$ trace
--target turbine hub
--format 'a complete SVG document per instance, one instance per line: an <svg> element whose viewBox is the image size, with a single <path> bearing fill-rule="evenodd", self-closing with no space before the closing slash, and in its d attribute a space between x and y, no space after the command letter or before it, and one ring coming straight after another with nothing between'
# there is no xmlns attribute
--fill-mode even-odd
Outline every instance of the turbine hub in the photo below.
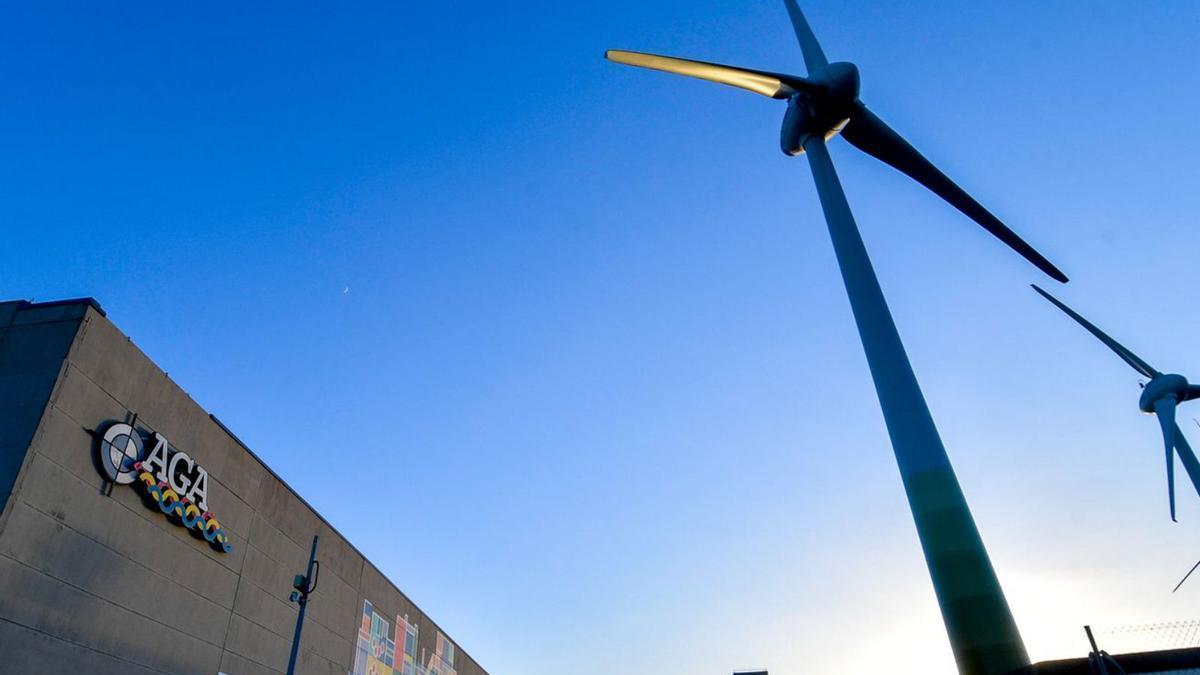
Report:
<svg viewBox="0 0 1200 675"><path fill-rule="evenodd" d="M823 107L829 108L831 113L835 110L840 110L848 114L852 112L859 95L860 87L860 78L858 69L853 63L845 62L836 62L830 64L821 70L810 74L810 79L822 86L825 90L821 96Z"/></svg>
<svg viewBox="0 0 1200 675"><path fill-rule="evenodd" d="M1176 374L1160 374L1144 386L1139 402L1139 408L1146 413L1154 413L1154 402L1167 397L1174 396L1178 402L1182 402L1188 398L1189 383L1184 376Z"/></svg>
<svg viewBox="0 0 1200 675"><path fill-rule="evenodd" d="M816 90L796 92L788 100L788 107L781 130L781 150L792 157L803 153L804 143L817 134L827 139L839 133L859 107L858 97L860 85L858 69L854 64L846 62L835 62L810 75L810 79L819 86Z"/></svg>

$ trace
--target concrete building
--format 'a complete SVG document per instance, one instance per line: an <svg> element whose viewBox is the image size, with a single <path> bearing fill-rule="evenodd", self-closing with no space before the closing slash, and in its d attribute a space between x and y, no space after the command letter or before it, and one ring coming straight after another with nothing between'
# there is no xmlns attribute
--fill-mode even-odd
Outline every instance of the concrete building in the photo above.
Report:
<svg viewBox="0 0 1200 675"><path fill-rule="evenodd" d="M97 302L89 299L50 303L0 302L0 673L33 673L263 675L285 671L298 606L288 601L294 575L303 572L313 535L320 535L320 573L305 622L298 672L325 675L486 675L486 671L216 419L197 404L107 319Z"/></svg>

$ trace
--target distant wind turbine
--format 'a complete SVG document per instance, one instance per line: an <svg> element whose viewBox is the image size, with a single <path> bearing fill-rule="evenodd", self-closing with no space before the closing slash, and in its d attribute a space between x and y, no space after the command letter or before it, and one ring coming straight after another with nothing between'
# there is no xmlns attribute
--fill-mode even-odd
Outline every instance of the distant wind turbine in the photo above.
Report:
<svg viewBox="0 0 1200 675"><path fill-rule="evenodd" d="M1151 381L1143 386L1138 406L1144 413L1153 414L1158 418L1164 439L1170 513L1172 520L1176 521L1176 507L1174 487L1174 452L1178 452L1180 459L1196 490L1200 495L1200 463L1176 423L1176 405L1200 397L1200 386L1190 384L1184 376L1160 372L1053 296L1034 284L1033 289L1076 321L1108 347L1137 372Z"/></svg>
<svg viewBox="0 0 1200 675"><path fill-rule="evenodd" d="M628 51L607 51L606 57L615 62L699 78L740 88L788 103L781 130L781 148L787 155L807 155L912 512L959 671L965 675L998 675L1024 668L1030 663L1006 600L898 334L825 143L839 133L852 145L905 173L951 204L1051 277L1065 283L1065 275L933 165L860 101L858 67L848 62L829 63L795 0L784 0L809 73L806 77Z"/></svg>

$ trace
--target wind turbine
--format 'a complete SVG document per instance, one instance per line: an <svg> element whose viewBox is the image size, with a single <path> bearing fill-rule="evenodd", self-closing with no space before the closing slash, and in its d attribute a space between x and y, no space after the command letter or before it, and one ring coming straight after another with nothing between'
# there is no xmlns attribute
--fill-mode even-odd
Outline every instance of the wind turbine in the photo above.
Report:
<svg viewBox="0 0 1200 675"><path fill-rule="evenodd" d="M1196 490L1200 495L1200 462L1183 435L1176 422L1176 405L1200 397L1200 386L1190 384L1183 375L1160 372L1053 296L1034 284L1033 289L1060 309L1107 346L1138 373L1150 380L1143 387L1138 406L1145 414L1154 414L1158 419L1164 439L1170 513L1172 520L1176 521L1176 508L1174 488L1174 453L1177 452Z"/></svg>
<svg viewBox="0 0 1200 675"><path fill-rule="evenodd" d="M785 0L809 75L805 77L627 51L608 51L605 57L616 62L699 78L744 89L788 103L781 131L781 148L787 155L808 155L837 259L867 359L940 608L959 671L964 675L1012 673L1030 664L1010 610L906 354L828 152L825 141L840 133L849 143L901 171L936 193L1057 281L1068 281L1065 275L946 176L859 101L859 73L854 64L828 61L795 0Z"/></svg>

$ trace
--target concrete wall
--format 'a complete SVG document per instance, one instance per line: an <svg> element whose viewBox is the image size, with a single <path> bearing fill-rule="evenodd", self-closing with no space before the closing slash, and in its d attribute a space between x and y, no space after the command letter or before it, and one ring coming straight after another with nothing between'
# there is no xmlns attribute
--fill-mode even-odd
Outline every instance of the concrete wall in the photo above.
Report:
<svg viewBox="0 0 1200 675"><path fill-rule="evenodd" d="M0 514L4 511L13 485L50 394L89 301L35 305L22 301L0 303Z"/></svg>
<svg viewBox="0 0 1200 675"><path fill-rule="evenodd" d="M49 339L0 340L0 401L14 398L3 388L12 363L39 363L24 370L37 376L14 384L41 414L27 451L20 450L20 469L0 519L0 671L18 673L177 673L257 675L284 671L298 607L287 601L293 575L304 570L312 535L320 535L321 576L307 613L298 672L327 675L352 672L365 599L390 620L403 615L419 629L418 661L428 661L434 654L440 629L374 567L144 355L92 305L59 305L60 325L39 322ZM230 537L233 551L222 554L147 506L130 486L115 486L109 494L94 461L97 442L88 431L106 422L128 421L132 411L138 414L137 427L162 434L210 471L208 503ZM460 647L455 658L456 675L487 675ZM50 377L44 393L33 385Z"/></svg>

